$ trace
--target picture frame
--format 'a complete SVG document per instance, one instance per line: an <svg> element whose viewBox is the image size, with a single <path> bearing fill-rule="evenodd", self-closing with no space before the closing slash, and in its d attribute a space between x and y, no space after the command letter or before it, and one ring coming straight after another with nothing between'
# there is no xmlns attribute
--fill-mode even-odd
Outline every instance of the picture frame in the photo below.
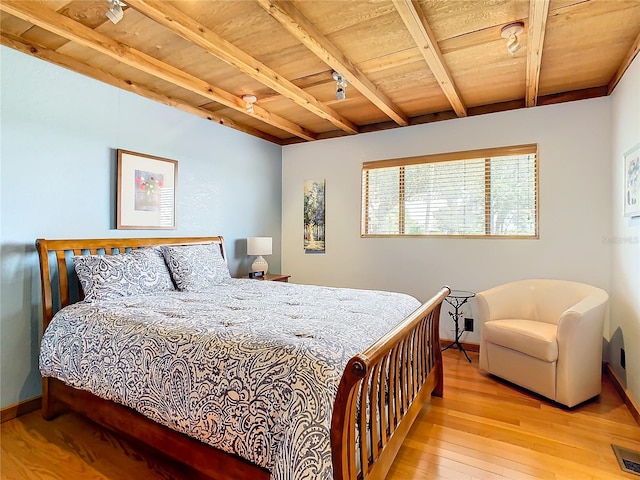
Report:
<svg viewBox="0 0 640 480"><path fill-rule="evenodd" d="M177 228L176 214L176 200L178 169L178 161L125 150L117 149L117 182L116 229L162 230L171 230Z"/></svg>
<svg viewBox="0 0 640 480"><path fill-rule="evenodd" d="M306 180L304 183L304 236L303 241L305 254L323 254L326 252L325 241L325 203L326 179L320 180Z"/></svg>
<svg viewBox="0 0 640 480"><path fill-rule="evenodd" d="M638 143L624 154L624 183L623 187L624 195L624 217L640 217L640 143Z"/></svg>

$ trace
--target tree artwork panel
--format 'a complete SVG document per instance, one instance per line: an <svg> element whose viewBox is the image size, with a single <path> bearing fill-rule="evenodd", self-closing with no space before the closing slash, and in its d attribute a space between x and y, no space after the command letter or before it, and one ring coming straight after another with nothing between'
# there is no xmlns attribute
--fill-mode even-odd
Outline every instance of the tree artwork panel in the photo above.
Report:
<svg viewBox="0 0 640 480"><path fill-rule="evenodd" d="M325 180L318 181L314 180L309 180L304 182L304 249L305 253L325 253Z"/></svg>

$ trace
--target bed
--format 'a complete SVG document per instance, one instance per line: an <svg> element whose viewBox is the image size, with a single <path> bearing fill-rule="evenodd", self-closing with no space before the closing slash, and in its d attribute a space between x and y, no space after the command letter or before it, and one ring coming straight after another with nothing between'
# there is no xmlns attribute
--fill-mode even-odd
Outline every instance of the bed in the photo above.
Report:
<svg viewBox="0 0 640 480"><path fill-rule="evenodd" d="M431 396L443 396L443 374L438 332L441 303L450 290L445 286L424 304L400 294L229 278L224 240L221 236L182 238L134 238L59 240L37 239L36 246L40 259L44 334L40 358L43 375L42 413L46 420L73 410L112 430L139 441L213 479L293 479L302 478L365 479L384 478L419 411ZM121 260L128 256L165 259L173 281L166 291L138 294L151 283L144 273L134 272L140 279L124 297L93 298L97 287L88 283L81 267L97 258ZM210 273L202 274L180 254L196 249L212 253L227 275L213 287L173 290L184 280L198 286ZM98 359L86 360L88 341L105 345ZM124 357L132 357L125 374L113 366L122 363ZM178 413L165 412L164 403L178 404ZM142 380L150 369L159 380ZM158 358L172 358L160 365Z"/></svg>

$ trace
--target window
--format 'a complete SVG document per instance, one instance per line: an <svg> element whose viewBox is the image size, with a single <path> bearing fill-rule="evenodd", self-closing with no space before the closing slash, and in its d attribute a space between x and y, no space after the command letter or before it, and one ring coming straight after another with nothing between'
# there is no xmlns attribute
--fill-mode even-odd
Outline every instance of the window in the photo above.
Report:
<svg viewBox="0 0 640 480"><path fill-rule="evenodd" d="M369 162L363 163L362 178L362 236L439 236L537 238L538 193L537 180L537 145L526 145Z"/></svg>

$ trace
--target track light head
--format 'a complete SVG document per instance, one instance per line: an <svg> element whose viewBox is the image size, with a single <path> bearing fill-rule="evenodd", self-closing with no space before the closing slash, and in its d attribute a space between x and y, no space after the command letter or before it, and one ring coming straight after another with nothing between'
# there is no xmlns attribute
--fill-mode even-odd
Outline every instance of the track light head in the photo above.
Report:
<svg viewBox="0 0 640 480"><path fill-rule="evenodd" d="M501 37L507 39L506 47L510 55L514 56L515 54L521 47L517 36L522 34L524 31L524 22L515 22L506 25L502 28L501 33Z"/></svg>
<svg viewBox="0 0 640 480"><path fill-rule="evenodd" d="M334 71L332 75L333 79L336 80L336 98L339 100L344 100L346 97L346 92L347 82L344 78L340 73Z"/></svg>
<svg viewBox="0 0 640 480"><path fill-rule="evenodd" d="M254 113L254 105L257 100L256 96L252 94L246 94L242 96L242 99L245 103L245 108L247 113L252 114Z"/></svg>
<svg viewBox="0 0 640 480"><path fill-rule="evenodd" d="M515 54L521 47L516 35L511 35L513 36L510 36L507 42L507 50L513 57Z"/></svg>
<svg viewBox="0 0 640 480"><path fill-rule="evenodd" d="M119 22L123 19L124 13L122 8L124 4L119 0L111 0L109 8L105 13L105 15L113 24L117 24Z"/></svg>

